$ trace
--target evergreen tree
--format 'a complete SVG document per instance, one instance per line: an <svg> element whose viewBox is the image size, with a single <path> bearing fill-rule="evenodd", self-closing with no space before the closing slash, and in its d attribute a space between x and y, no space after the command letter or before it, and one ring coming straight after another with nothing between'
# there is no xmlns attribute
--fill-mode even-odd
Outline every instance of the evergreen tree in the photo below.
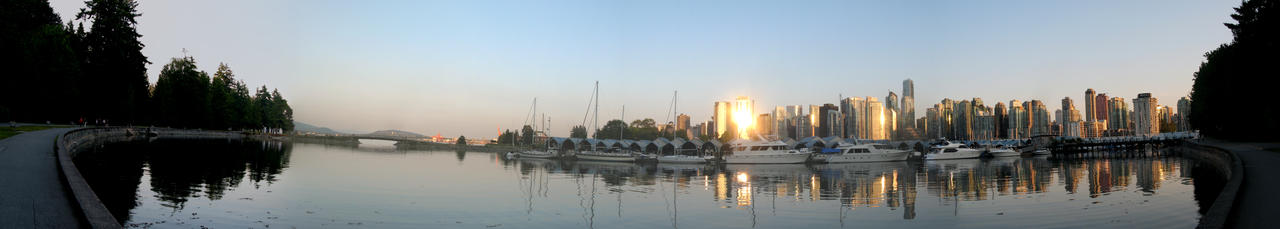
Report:
<svg viewBox="0 0 1280 229"><path fill-rule="evenodd" d="M1232 139L1265 140L1280 139L1280 133L1271 130L1280 129L1280 99L1280 95L1272 92L1271 85L1280 75L1280 46L1280 26L1277 21L1277 10L1280 10L1280 0L1247 0L1235 9L1236 13L1231 16L1237 23L1225 23L1226 27L1231 30L1234 36L1232 42L1225 44L1205 54L1206 61L1201 64L1195 75L1191 96L1191 111L1188 117L1193 127L1202 131L1209 136Z"/></svg>
<svg viewBox="0 0 1280 229"><path fill-rule="evenodd" d="M142 111L146 110L149 84L146 73L146 64L150 63L141 51L144 46L139 40L141 36L136 29L136 18L141 15L137 12L137 2L132 0L89 0L77 15L77 19L93 21L91 29L84 37L86 52L86 71L93 74L83 74L81 81L85 87L82 99L90 117L97 117L115 120L119 123L140 121Z"/></svg>

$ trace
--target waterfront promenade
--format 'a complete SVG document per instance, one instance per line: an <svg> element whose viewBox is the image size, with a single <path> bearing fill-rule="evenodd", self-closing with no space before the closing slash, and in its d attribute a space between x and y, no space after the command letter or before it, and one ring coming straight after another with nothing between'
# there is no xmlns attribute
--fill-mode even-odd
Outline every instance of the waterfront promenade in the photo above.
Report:
<svg viewBox="0 0 1280 229"><path fill-rule="evenodd" d="M1280 143L1249 143L1227 142L1208 140L1205 144L1221 148L1235 153L1241 160L1244 173L1244 179L1241 185L1235 201L1230 222L1237 228L1268 228L1275 225L1277 220L1274 216L1274 209L1280 202L1280 180L1277 176L1280 172L1280 152L1270 151L1280 149Z"/></svg>
<svg viewBox="0 0 1280 229"><path fill-rule="evenodd" d="M75 128L57 128L25 133L0 140L0 228L82 228L78 210L70 193L63 183L59 173L56 157L53 151L56 137Z"/></svg>

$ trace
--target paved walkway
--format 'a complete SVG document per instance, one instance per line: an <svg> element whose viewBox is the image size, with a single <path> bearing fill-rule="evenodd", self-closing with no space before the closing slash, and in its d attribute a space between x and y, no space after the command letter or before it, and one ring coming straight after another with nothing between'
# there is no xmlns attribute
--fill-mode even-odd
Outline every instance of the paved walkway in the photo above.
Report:
<svg viewBox="0 0 1280 229"><path fill-rule="evenodd" d="M74 128L58 128L25 133L0 140L0 228L78 228L82 227L78 210L69 191L62 182L53 149L55 137L73 129Z"/></svg>
<svg viewBox="0 0 1280 229"><path fill-rule="evenodd" d="M1231 220L1236 228L1272 228L1280 219L1275 217L1275 209L1280 207L1280 152L1269 151L1265 149L1280 148L1280 143L1248 143L1209 141L1205 144L1219 147L1236 153L1241 160L1244 172L1244 178L1233 206Z"/></svg>

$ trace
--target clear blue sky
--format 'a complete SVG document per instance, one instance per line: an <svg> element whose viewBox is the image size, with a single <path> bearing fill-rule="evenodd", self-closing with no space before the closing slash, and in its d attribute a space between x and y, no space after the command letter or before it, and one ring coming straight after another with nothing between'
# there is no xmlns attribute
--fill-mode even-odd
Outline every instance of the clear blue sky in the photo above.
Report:
<svg viewBox="0 0 1280 229"><path fill-rule="evenodd" d="M248 85L278 88L290 101L298 121L345 130L402 129L431 135L493 137L501 129L519 126L533 97L539 97L539 111L551 116L553 134L566 135L570 126L581 123L593 81L601 81L601 118L618 118L622 104L627 106L626 119L649 117L663 123L672 90L680 90L679 112L690 114L695 122L708 120L714 101L745 95L755 99L758 113L779 105L835 103L838 95L885 97L890 90L900 94L902 79L915 79L918 114L943 98L964 99L979 97L991 105L998 101L1041 99L1055 109L1063 97L1071 96L1079 107L1086 88L1128 99L1149 91L1167 106L1189 93L1193 75L1206 51L1230 40L1231 34L1223 26L1239 0L1112 1L502 1L212 1L166 0L140 2L139 29L150 61L149 74L153 83L161 66L187 49L203 70L212 72L219 62L226 62ZM67 20L84 4L77 0L54 0L53 7Z"/></svg>

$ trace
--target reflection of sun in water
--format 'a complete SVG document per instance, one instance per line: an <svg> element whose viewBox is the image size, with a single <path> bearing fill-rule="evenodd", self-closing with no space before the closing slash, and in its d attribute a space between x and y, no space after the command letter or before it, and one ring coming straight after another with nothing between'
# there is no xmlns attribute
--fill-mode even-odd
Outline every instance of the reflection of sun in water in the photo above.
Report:
<svg viewBox="0 0 1280 229"><path fill-rule="evenodd" d="M749 177L747 173L743 172L739 172L736 177L737 181L740 182L748 182Z"/></svg>

